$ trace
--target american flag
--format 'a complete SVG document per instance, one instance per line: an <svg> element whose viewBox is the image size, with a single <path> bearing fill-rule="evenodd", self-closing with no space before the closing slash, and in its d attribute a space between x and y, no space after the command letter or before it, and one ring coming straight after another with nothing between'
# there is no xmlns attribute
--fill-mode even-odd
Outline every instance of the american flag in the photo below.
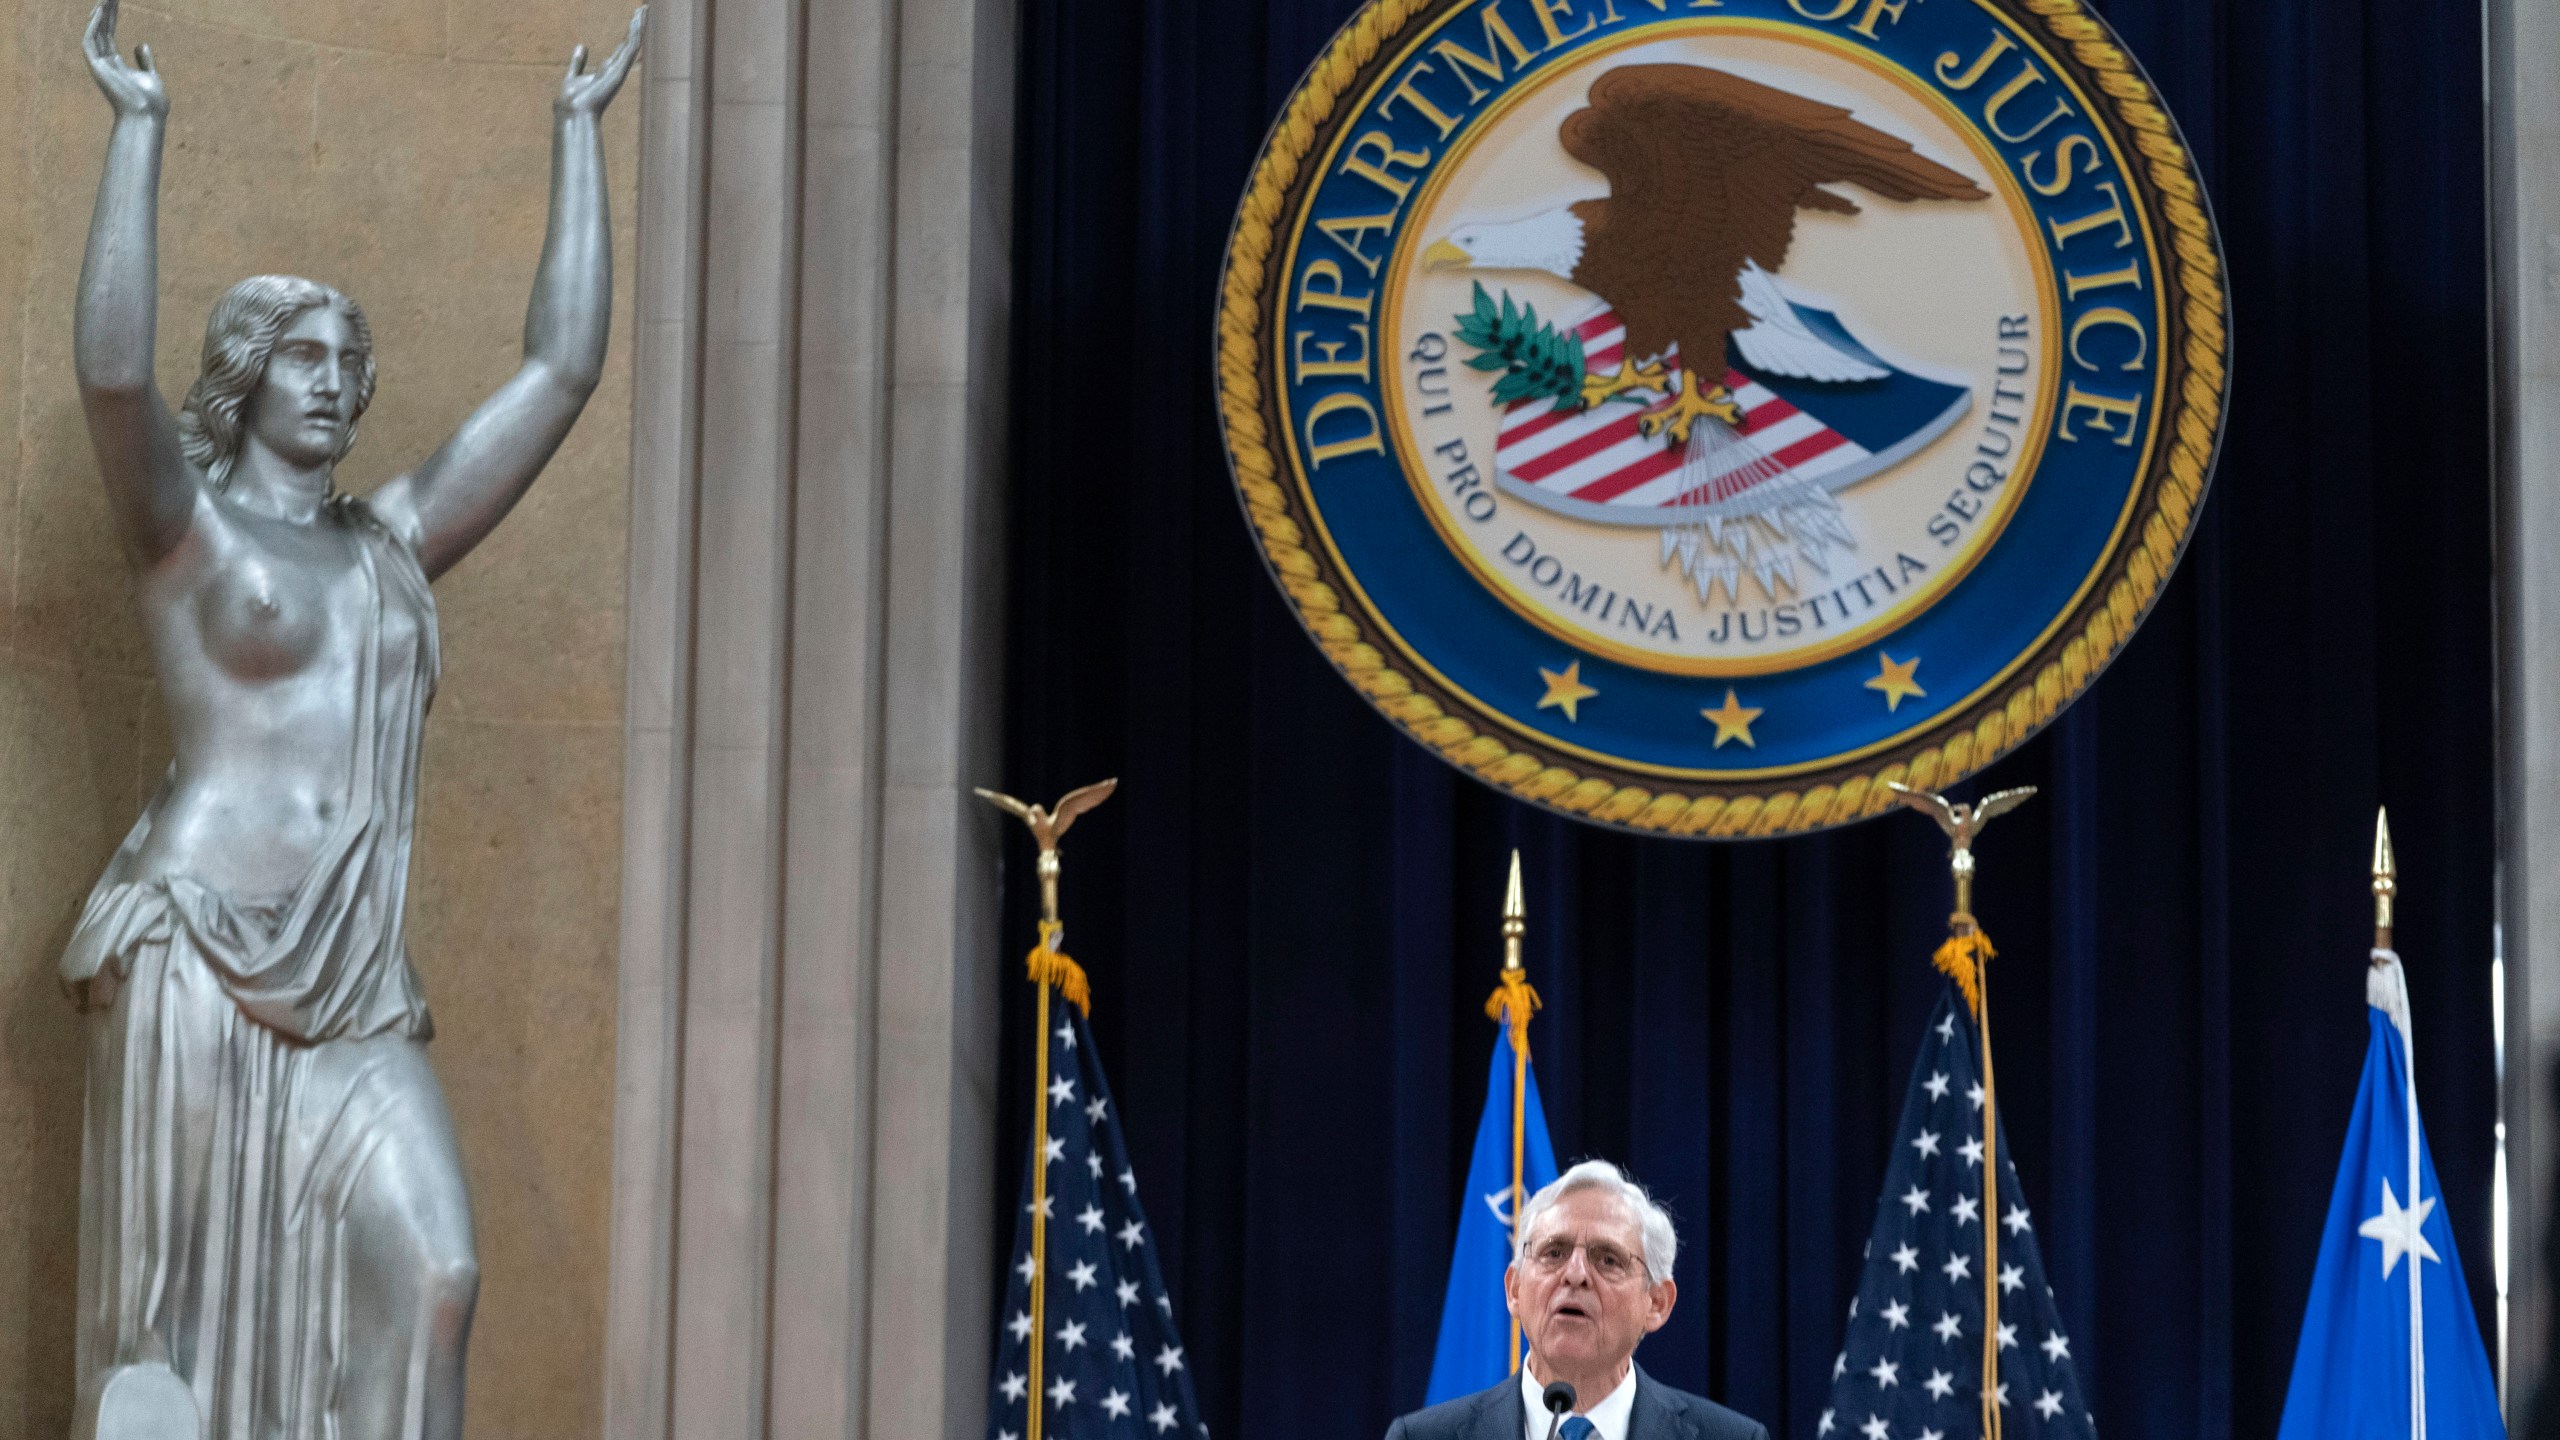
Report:
<svg viewBox="0 0 2560 1440"><path fill-rule="evenodd" d="M1951 984L1940 999L1915 1064L1857 1294L1850 1304L1845 1346L1834 1364L1830 1404L1817 1422L1817 1434L1874 1440L1973 1440L1980 1432L1986 1246L1982 1213L1982 1103L1971 1014ZM2040 1257L2033 1225L2003 1132L1998 1138L1998 1396L2005 1440L2094 1437L2094 1426Z"/></svg>
<svg viewBox="0 0 2560 1440"><path fill-rule="evenodd" d="M1050 1007L1046 1151L1030 1158L1046 1175L1046 1192L1035 1213L1032 1171L1024 1173L1012 1265L998 1331L988 1434L992 1440L1024 1440L1036 1404L1042 1440L1163 1440L1167 1437L1207 1437L1193 1393L1189 1369L1114 1107L1084 1013L1071 1002ZM1035 1227L1045 1226L1047 1264L1041 1315L1032 1313ZM1038 1394L1030 1355L1039 1345Z"/></svg>

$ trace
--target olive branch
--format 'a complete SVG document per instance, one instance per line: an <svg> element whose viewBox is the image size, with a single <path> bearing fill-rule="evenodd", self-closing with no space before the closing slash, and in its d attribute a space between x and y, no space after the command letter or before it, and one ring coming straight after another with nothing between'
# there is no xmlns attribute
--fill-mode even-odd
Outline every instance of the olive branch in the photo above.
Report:
<svg viewBox="0 0 2560 1440"><path fill-rule="evenodd" d="M1582 389L1587 364L1581 336L1541 322L1533 306L1517 306L1506 290L1497 306L1480 281L1475 283L1473 311L1455 317L1458 337L1479 352L1466 362L1472 368L1487 372L1504 372L1492 391L1492 401L1499 407L1536 397L1554 397L1557 413L1583 408Z"/></svg>

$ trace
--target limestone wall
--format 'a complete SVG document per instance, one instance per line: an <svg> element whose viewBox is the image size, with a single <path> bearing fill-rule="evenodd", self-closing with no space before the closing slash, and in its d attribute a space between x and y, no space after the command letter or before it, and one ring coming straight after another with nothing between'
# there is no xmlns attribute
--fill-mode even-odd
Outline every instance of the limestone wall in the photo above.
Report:
<svg viewBox="0 0 2560 1440"><path fill-rule="evenodd" d="M484 1284L471 1361L471 1436L579 1436L599 1433L614 1040L636 111L635 83L607 121L620 270L614 356L605 385L558 459L505 528L437 586L445 644L444 686L428 729L410 936L441 1030L432 1052L457 1116L477 1210ZM517 363L522 311L544 224L550 95L573 42L609 49L628 15L622 0L168 0L124 7L123 40L151 42L175 99L164 183L160 376L173 403L193 376L205 311L224 286L250 273L288 270L339 285L366 307L376 337L382 388L340 482L358 493L424 456ZM0 1440L61 1436L70 1419L80 1068L77 1021L53 982L53 963L88 886L166 764L169 739L83 430L69 368L71 297L109 116L78 58L84 0L0 0Z"/></svg>

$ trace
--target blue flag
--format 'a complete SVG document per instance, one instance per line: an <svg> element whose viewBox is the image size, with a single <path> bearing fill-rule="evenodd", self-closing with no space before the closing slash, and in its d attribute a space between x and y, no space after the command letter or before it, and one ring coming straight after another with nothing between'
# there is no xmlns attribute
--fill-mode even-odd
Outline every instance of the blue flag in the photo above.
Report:
<svg viewBox="0 0 2560 1440"><path fill-rule="evenodd" d="M1497 1027L1487 1095L1469 1167L1426 1405L1482 1391L1515 1374L1512 1323L1503 1292L1503 1276L1513 1257L1512 1175L1515 1057L1508 1024ZM1534 1073L1526 1073L1522 1112L1523 1199L1557 1178L1558 1173Z"/></svg>
<svg viewBox="0 0 2560 1440"><path fill-rule="evenodd" d="M2095 1433L2070 1346L2043 1270L2034 1227L2013 1163L2004 1126L1994 1131L2000 1180L1996 1207L1986 1226L1983 1180L1985 1088L1979 1083L1978 1036L1968 1005L1950 984L1923 1034L1840 1353L1834 1364L1830 1402L1817 1421L1816 1435L1872 1440L1975 1440L1981 1433L1988 1276L1997 1287L1995 1398L2007 1440L2087 1439Z"/></svg>
<svg viewBox="0 0 2560 1440"><path fill-rule="evenodd" d="M1032 1170L1026 1169L1011 1270L999 1324L988 1430L991 1440L1024 1440L1032 1406L1039 1406L1041 1440L1190 1440L1207 1436L1194 1397L1189 1370L1108 1087L1084 1015L1073 1002L1051 1006L1046 1154L1031 1157L1047 1179L1035 1210ZM1045 1228L1045 1272L1034 1261L1035 1230ZM1044 1273L1043 1296L1033 1305L1030 1281Z"/></svg>
<svg viewBox="0 0 2560 1440"><path fill-rule="evenodd" d="M2491 1373L2418 1111L2411 1072L2406 977L2393 952L2377 951L2368 975L2368 1050L2326 1221L2278 1440L2489 1440L2504 1434Z"/></svg>

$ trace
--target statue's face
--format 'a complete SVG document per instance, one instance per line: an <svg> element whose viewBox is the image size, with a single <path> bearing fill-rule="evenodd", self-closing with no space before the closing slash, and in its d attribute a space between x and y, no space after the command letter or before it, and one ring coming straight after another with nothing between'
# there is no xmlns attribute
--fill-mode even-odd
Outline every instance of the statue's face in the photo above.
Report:
<svg viewBox="0 0 2560 1440"><path fill-rule="evenodd" d="M334 305L322 305L303 312L276 340L259 386L244 409L246 437L294 465L307 468L332 464L342 452L357 417L355 410L365 356L353 327Z"/></svg>

